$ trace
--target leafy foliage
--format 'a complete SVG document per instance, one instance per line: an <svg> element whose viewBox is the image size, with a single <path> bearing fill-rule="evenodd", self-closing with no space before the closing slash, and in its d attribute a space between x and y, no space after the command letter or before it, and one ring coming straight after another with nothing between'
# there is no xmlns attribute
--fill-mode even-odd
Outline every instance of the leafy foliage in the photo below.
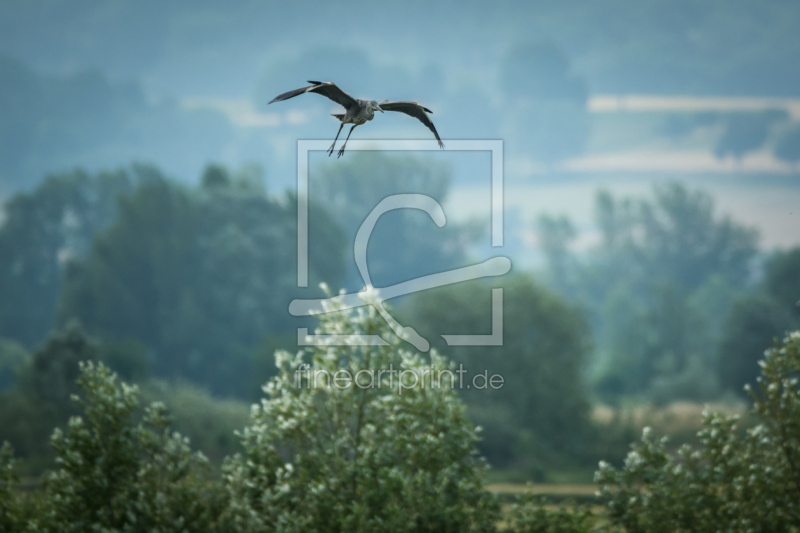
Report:
<svg viewBox="0 0 800 533"><path fill-rule="evenodd" d="M580 462L587 431L589 406L581 373L590 349L590 330L581 312L527 276L516 274L499 285L503 288L503 346L445 346L441 334L491 334L492 290L483 283L467 283L431 290L414 297L403 308L406 314L403 322L414 327L437 348L451 352L454 361L461 363L471 376L486 372L490 375L498 374L505 378L502 387L481 389L462 387L459 391L468 406L470 417L486 429L480 450L496 468L512 468L525 477L541 480L546 470L571 467Z"/></svg>
<svg viewBox="0 0 800 533"><path fill-rule="evenodd" d="M19 364L13 388L0 393L0 441L9 440L24 460L22 466L24 475L39 475L44 468L52 467L52 454L46 442L53 426L66 424L70 416L78 413L78 406L69 400L71 395L80 393L80 388L74 383L81 373L79 363L83 361L101 362L115 371L121 369L120 376L126 379L142 380L143 395L149 402L161 401L169 406L175 419L174 427L195 440L195 447L202 450L218 463L225 454L233 453L237 445L233 431L246 423L248 406L240 401L214 398L206 391L186 383L169 384L151 379L145 380L142 373L141 346L103 341L91 337L77 324L73 323L51 334L44 346L30 354L25 354Z"/></svg>
<svg viewBox="0 0 800 533"><path fill-rule="evenodd" d="M766 267L766 272L763 282L763 290L783 307L791 311L796 318L800 318L800 246L774 254L770 259Z"/></svg>
<svg viewBox="0 0 800 533"><path fill-rule="evenodd" d="M0 338L0 393L9 388L14 384L14 380L26 355L25 349L17 343L6 339Z"/></svg>
<svg viewBox="0 0 800 533"><path fill-rule="evenodd" d="M722 385L735 392L744 394L744 385L755 381L759 373L758 362L763 355L764 346L768 346L773 339L782 337L786 332L798 327L800 314L800 247L790 250L776 253L766 262L764 279L751 292L740 297L733 304L724 323L718 348L717 364Z"/></svg>
<svg viewBox="0 0 800 533"><path fill-rule="evenodd" d="M203 483L201 473L207 460L200 454L192 454L187 440L176 433L169 434L169 421L163 404L155 403L148 407L141 423L134 426L130 419L138 404L137 387L116 383L116 376L101 364L81 363L81 376L78 381L85 395L84 399L78 399L86 415L72 418L66 430L57 429L52 436L52 444L56 451L59 469L48 477L44 500L45 514L33 519L34 527L46 531L208 531L212 528L213 496Z"/></svg>
<svg viewBox="0 0 800 533"><path fill-rule="evenodd" d="M754 402L753 412L760 422L742 434L737 428L737 418L707 413L704 420L704 429L698 434L702 445L696 450L685 444L674 458L665 451L666 439L657 440L646 428L640 445L630 452L621 470L603 462L595 479L602 485L601 494L612 522L630 532L719 531L792 531L800 527L800 515L797 505L800 493L800 390L798 379L800 368L800 332L793 332L780 344L765 352L758 392L752 394Z"/></svg>
<svg viewBox="0 0 800 533"><path fill-rule="evenodd" d="M70 416L77 413L76 407L69 402L70 396L80 391L75 382L80 373L79 361L96 360L101 356L101 348L96 341L88 337L79 325L73 323L62 330L52 332L43 346L25 357L20 364L16 376L14 387L0 396L0 439L10 441L22 456L33 464L34 469L38 469L51 458L51 453L47 446L47 438L53 426L65 423Z"/></svg>
<svg viewBox="0 0 800 533"><path fill-rule="evenodd" d="M430 366L420 356L404 351L374 307L349 319L336 313L321 317L320 334L380 334L389 344L382 346L337 346L330 342L312 348L307 356L278 353L279 374L264 387L269 397L253 408L251 424L241 434L245 452L226 463L224 477L232 502L225 516L226 524L237 531L480 531L493 529L499 510L496 500L482 487L486 464L476 455L477 434L465 416L464 408L447 378L440 387L409 384L410 373L434 372L448 367L445 359L433 353ZM324 380L317 372L349 372L356 382L343 388ZM406 372L407 388L400 389L399 376L378 371ZM307 360L310 368L300 367Z"/></svg>
<svg viewBox="0 0 800 533"><path fill-rule="evenodd" d="M296 242L296 201L291 197L281 200L271 198L250 182L235 179L224 169L212 166L207 169L201 189L189 189L157 175L141 183L132 194L121 199L117 220L96 238L86 258L68 264L59 312L61 322L77 316L91 333L110 339L136 339L152 352L154 373L163 377L184 376L217 392L238 393L237 381L246 376L250 355L267 335L286 332L293 324L286 308L296 290L293 273ZM341 233L322 209L312 209L310 279L339 280L343 274Z"/></svg>
<svg viewBox="0 0 800 533"><path fill-rule="evenodd" d="M736 297L753 277L752 264L756 254L757 235L755 231L715 212L712 198L706 192L690 190L677 182L655 187L653 199L614 198L609 192L600 191L596 197L595 216L602 241L581 257L570 249L573 234L569 231L569 221L548 217L540 218L539 227L550 267L549 276L552 285L587 310L597 341L597 357L591 373L597 392L608 402L627 396L645 396L658 403L678 399L707 400L719 393L715 356L727 312Z"/></svg>
<svg viewBox="0 0 800 533"><path fill-rule="evenodd" d="M10 533L18 530L22 517L19 516L19 506L18 497L14 490L14 485L20 481L15 471L15 460L13 456L13 450L8 442L4 442L0 448L0 533Z"/></svg>
<svg viewBox="0 0 800 533"><path fill-rule="evenodd" d="M53 324L56 304L62 285L64 263L69 259L82 257L90 247L93 236L111 223L116 215L116 200L119 195L131 191L134 181L154 170L148 167L135 166L130 170L122 170L91 175L81 170L50 176L35 191L19 193L4 203L5 220L0 229L0 335L13 339L30 348L43 340Z"/></svg>

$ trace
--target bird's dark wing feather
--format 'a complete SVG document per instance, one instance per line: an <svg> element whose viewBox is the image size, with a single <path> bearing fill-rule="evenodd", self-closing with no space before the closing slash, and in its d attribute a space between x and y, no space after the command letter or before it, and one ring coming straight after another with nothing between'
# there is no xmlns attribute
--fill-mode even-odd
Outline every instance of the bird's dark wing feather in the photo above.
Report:
<svg viewBox="0 0 800 533"><path fill-rule="evenodd" d="M438 142L440 148L445 148L434 125L426 113L433 113L431 111L416 102L400 101L383 101L378 104L384 111L395 111L404 113L417 119L423 123L426 127L432 131Z"/></svg>
<svg viewBox="0 0 800 533"><path fill-rule="evenodd" d="M308 81L313 85L284 93L274 98L270 103L287 100L304 93L311 92L319 94L326 97L348 109L352 106L358 106L357 101L351 96L339 88L334 84L330 82L326 82Z"/></svg>

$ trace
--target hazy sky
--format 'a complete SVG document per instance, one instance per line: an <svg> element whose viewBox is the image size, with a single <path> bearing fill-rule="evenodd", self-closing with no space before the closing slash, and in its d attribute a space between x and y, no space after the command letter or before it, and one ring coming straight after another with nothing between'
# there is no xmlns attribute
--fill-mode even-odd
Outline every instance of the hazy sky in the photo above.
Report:
<svg viewBox="0 0 800 533"><path fill-rule="evenodd" d="M529 226L539 212L568 213L591 240L591 200L599 187L634 195L648 194L654 182L675 179L713 192L721 212L760 228L764 247L800 244L795 205L800 205L800 167L776 159L772 151L777 138L800 121L800 73L793 66L800 51L800 6L797 2L646 0L499 2L311 2L271 3L243 0L234 2L78 1L57 0L45 3L9 0L0 5L0 53L45 79L66 79L90 68L113 84L133 84L152 105L165 102L188 112L214 112L231 128L212 142L214 122L192 122L153 147L137 148L120 141L111 148L91 144L48 160L38 147L30 157L34 175L78 165L97 169L144 158L186 181L195 180L204 164L217 159L235 168L254 161L262 166L272 190L294 185L297 139L332 139L338 124L327 115L336 107L313 95L266 108L263 99L302 85L306 79L331 79L356 96L419 100L434 111L433 118L442 138L499 138L505 142L506 195L520 241L534 253ZM710 111L755 113L766 110L786 110L787 116L772 127L765 145L741 157L718 157L713 150L722 134L722 123L690 125L683 134L664 133L678 121ZM480 214L481 166L451 157L455 177L449 206L458 218ZM430 132L408 117L382 116L353 134L358 138L428 138ZM580 109L563 112L558 95L540 105L525 95L557 92L570 84L582 87L587 98ZM526 44L544 45L555 52L530 64L511 53ZM78 100L90 113L98 97L89 92ZM521 80L511 89L505 79Z"/></svg>

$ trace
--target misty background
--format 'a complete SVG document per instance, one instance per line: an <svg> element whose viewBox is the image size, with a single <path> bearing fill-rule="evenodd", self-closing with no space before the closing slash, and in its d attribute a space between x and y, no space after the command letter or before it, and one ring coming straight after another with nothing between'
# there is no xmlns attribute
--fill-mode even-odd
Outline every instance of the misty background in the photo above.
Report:
<svg viewBox="0 0 800 533"><path fill-rule="evenodd" d="M99 358L154 397L167 398L178 425L214 459L235 448L234 430L274 370L274 349L297 350L296 328L314 324L288 316L291 298L320 296L319 283L355 291L362 287L351 255L355 230L382 197L401 192L423 192L442 202L449 224L439 229L422 213L389 213L376 226L369 250L370 271L378 287L506 254L514 265L505 290L505 346L492 349L436 347L458 361L507 376L503 390L464 392L472 419L484 427L482 451L503 476L549 481L583 476L599 457L622 457L631 438L645 422L690 435L681 418L709 402L741 410L742 387L758 375L757 361L774 338L799 324L800 272L800 4L788 1L732 1L484 2L330 3L95 1L35 3L11 0L0 5L0 420L0 440L9 439L35 469L47 464L46 433L69 414L62 401L73 389L76 360ZM501 139L504 147L505 247L489 247L489 154L448 151L416 154L349 151L339 160L311 154L310 289L296 288L296 173L298 139L331 139L338 128L333 103L314 94L267 106L277 94L306 85L306 80L332 81L357 98L417 101L428 107L441 139ZM423 293L395 303L398 315L437 345L440 333L489 333L489 287L477 282ZM412 117L386 112L353 133L353 139L430 139L430 132Z"/></svg>

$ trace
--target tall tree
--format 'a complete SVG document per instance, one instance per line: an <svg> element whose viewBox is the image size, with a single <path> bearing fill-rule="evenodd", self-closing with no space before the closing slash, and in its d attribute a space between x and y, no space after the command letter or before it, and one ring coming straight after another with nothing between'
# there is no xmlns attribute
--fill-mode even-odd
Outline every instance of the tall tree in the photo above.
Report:
<svg viewBox="0 0 800 533"><path fill-rule="evenodd" d="M765 349L774 339L780 339L788 330L800 327L800 247L776 253L766 263L764 279L752 292L740 297L727 315L718 348L718 370L723 386L737 393L744 394L744 385L754 383L760 371L757 363L762 357Z"/></svg>
<svg viewBox="0 0 800 533"><path fill-rule="evenodd" d="M239 383L246 378L250 355L268 334L289 332L292 325L299 325L288 313L288 304L297 293L295 273L296 247L296 201L291 197L277 200L229 175L225 169L209 166L199 188L189 188L159 177L142 182L131 195L121 199L117 220L95 240L86 258L69 263L59 313L62 322L77 316L91 332L105 338L140 340L151 352L154 372L163 376L184 376L224 393L242 393ZM310 271L310 281L338 283L343 273L341 232L321 207L312 205Z"/></svg>
<svg viewBox="0 0 800 533"><path fill-rule="evenodd" d="M756 255L757 231L716 212L710 195L702 191L689 189L677 182L656 186L652 199L616 198L604 190L597 193L595 213L601 241L581 257L569 252L568 239L561 238L562 246L544 248L551 266L548 274L557 288L586 308L596 336L598 353L592 373L597 388L609 401L620 394L648 395L650 400L665 401L680 397L704 400L717 393L715 353L727 312L735 297L754 279L753 262ZM552 223L539 227L543 242L552 240L556 226Z"/></svg>
<svg viewBox="0 0 800 533"><path fill-rule="evenodd" d="M467 403L470 415L475 422L485 428L481 450L495 467L522 469L528 476L541 480L546 470L573 468L580 459L588 427L588 403L582 374L591 346L590 329L581 311L527 276L517 275L504 280L502 346L446 346L441 334L492 334L492 284L472 282L434 289L416 295L404 305L403 324L414 327L440 351L465 367L464 380L458 391ZM472 379L485 371L489 377L496 374L503 377L502 386L496 388Z"/></svg>
<svg viewBox="0 0 800 533"><path fill-rule="evenodd" d="M79 170L51 176L33 192L19 193L7 201L3 207L5 218L0 229L0 337L10 338L30 347L42 341L53 324L55 306L61 287L64 266L69 259L81 257L88 252L94 234L109 225L115 216L118 196L131 190L136 180L155 171L150 167L135 166L130 169L92 174Z"/></svg>

